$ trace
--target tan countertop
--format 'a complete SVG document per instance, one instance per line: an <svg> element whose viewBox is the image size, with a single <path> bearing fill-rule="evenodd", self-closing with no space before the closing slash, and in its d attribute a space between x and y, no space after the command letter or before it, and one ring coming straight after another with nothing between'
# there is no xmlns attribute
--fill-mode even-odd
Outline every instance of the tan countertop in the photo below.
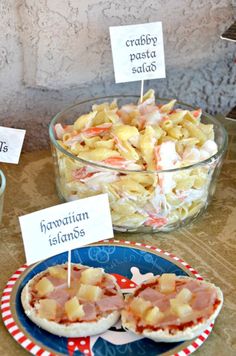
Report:
<svg viewBox="0 0 236 356"><path fill-rule="evenodd" d="M236 355L236 270L235 266L236 254L236 122L230 121L225 121L225 125L230 135L228 150L218 182L215 197L205 214L192 224L175 232L152 234L143 234L115 233L115 238L145 243L173 253L182 258L196 269L206 279L222 288L225 299L224 306L208 339L195 354L211 356L224 355L230 356ZM29 153L22 154L19 165L0 164L7 177L7 185L3 220L0 226L0 290L2 291L9 278L25 261L18 217L22 215L60 203L55 188L53 166L50 151L37 151ZM0 324L0 356L8 356L26 355L28 354L9 334L1 319Z"/></svg>

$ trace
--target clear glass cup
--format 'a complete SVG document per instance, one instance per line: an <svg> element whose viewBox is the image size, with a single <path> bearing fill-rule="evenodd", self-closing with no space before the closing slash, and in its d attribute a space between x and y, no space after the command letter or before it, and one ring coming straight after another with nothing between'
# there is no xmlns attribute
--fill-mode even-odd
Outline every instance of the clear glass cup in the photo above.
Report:
<svg viewBox="0 0 236 356"><path fill-rule="evenodd" d="M55 171L57 192L62 201L70 201L103 193L108 193L114 230L123 231L151 232L170 231L187 224L203 213L209 204L214 194L217 180L227 146L227 134L222 124L209 114L202 113L201 122L213 125L215 138L218 148L218 152L206 160L184 167L172 169L150 171L121 169L113 167L108 167L97 162L87 161L72 154L59 144L55 135L55 125L59 123L63 125L73 124L77 118L83 114L89 113L93 104L99 104L117 99L118 106L138 102L139 96L122 95L90 99L67 108L55 116L50 123L49 132ZM196 188L192 189L191 197L183 190L182 195L177 198L175 194L158 195L157 182L163 179L180 179L185 176L197 176ZM85 169L104 173L104 178L93 186L91 180L89 185L84 184L84 179L75 178L74 171ZM127 186L128 178L135 182L151 181L154 189L151 193L144 188L142 192L135 191L135 186ZM148 224L147 208L153 200L152 211L153 215L157 214L164 217L157 220L155 224ZM196 110L192 106L178 101L175 106L188 110ZM155 98L157 103L164 104L170 101L170 99ZM119 193L115 192L112 185L115 181L119 186ZM127 198L127 191L132 198Z"/></svg>
<svg viewBox="0 0 236 356"><path fill-rule="evenodd" d="M6 185L6 179L4 174L0 169L0 224L1 224L3 212L4 196Z"/></svg>

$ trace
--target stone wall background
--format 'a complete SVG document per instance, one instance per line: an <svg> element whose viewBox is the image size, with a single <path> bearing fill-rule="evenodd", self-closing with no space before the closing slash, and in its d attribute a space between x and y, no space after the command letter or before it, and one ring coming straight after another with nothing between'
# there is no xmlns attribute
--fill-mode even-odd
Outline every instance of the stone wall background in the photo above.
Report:
<svg viewBox="0 0 236 356"><path fill-rule="evenodd" d="M212 114L219 113L226 114L235 104L236 84L235 43L220 39L220 35L234 21L236 13L236 0L165 0L122 0L0 0L0 125L12 127L23 128L27 130L24 150L31 150L48 147L48 124L54 114L69 105L86 98L119 93L140 94L140 83L115 84L109 34L109 26L159 21L163 21L167 79L145 81L145 89L153 87L159 97L173 97L202 108Z"/></svg>

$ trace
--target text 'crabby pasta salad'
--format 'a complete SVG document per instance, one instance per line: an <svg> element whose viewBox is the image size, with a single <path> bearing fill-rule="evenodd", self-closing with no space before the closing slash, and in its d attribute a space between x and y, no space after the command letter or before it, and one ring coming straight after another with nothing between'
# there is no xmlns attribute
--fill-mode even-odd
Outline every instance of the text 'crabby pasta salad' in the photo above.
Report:
<svg viewBox="0 0 236 356"><path fill-rule="evenodd" d="M66 201L82 198L103 193L108 193L114 229L125 231L169 231L190 221L204 210L214 192L215 182L226 146L227 137L223 128L215 119L207 115L202 115L201 109L195 110L183 104L180 108L176 100L166 101L161 99L156 103L154 90L149 90L144 96L142 102L134 97L101 98L78 104L57 115L52 121L50 127L50 135L52 142L53 155L56 166L57 188L62 199Z"/></svg>

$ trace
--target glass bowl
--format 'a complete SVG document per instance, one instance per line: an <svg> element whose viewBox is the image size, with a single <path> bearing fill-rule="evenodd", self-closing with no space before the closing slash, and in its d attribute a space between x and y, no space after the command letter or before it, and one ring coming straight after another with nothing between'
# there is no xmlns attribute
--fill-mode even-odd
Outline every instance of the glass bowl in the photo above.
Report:
<svg viewBox="0 0 236 356"><path fill-rule="evenodd" d="M201 123L214 125L214 138L219 150L212 156L202 161L184 167L161 170L153 170L127 169L108 166L100 162L90 161L79 157L68 151L57 139L55 131L55 125L60 124L65 127L74 123L78 117L91 111L92 105L107 102L111 103L115 98L119 107L126 104L137 103L139 96L129 95L117 95L90 99L71 106L60 112L52 119L49 129L49 133L55 170L57 192L61 200L66 202L104 193L108 194L114 230L121 231L154 232L163 231L168 232L192 222L196 217L203 213L214 195L217 179L227 145L227 134L223 126L211 115L203 113L201 117ZM166 192L161 189L162 180L174 182L174 186ZM81 172L86 171L95 172L98 179L94 180L92 176L75 175L77 171ZM192 106L177 101L175 106L185 110L195 110ZM156 98L156 104L166 104L171 99ZM186 177L188 182L186 188Z"/></svg>
<svg viewBox="0 0 236 356"><path fill-rule="evenodd" d="M1 225L3 211L4 197L6 185L6 179L4 174L3 171L0 170L0 223Z"/></svg>

